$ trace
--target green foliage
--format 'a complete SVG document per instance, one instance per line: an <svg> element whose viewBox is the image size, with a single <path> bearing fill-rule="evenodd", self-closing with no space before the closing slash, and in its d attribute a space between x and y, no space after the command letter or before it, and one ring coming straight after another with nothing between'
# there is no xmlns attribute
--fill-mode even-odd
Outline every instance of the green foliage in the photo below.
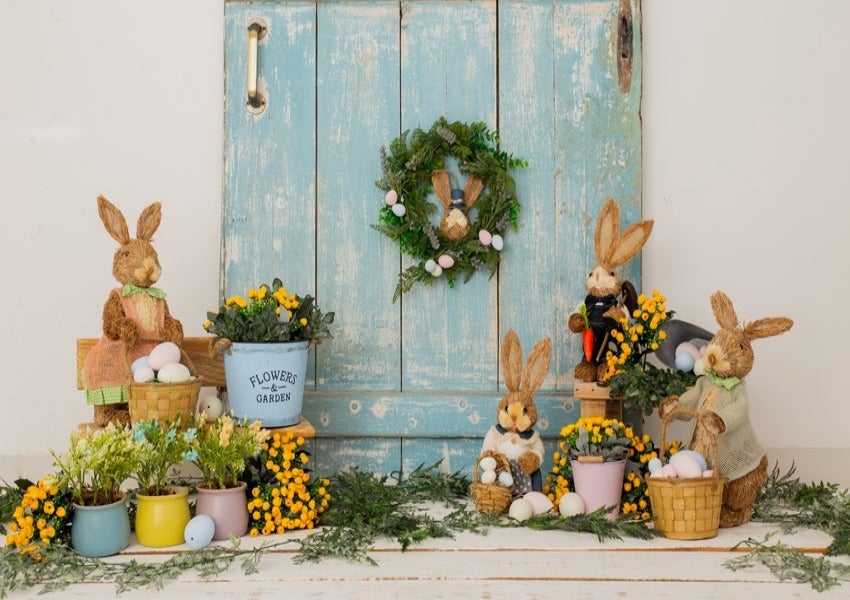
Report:
<svg viewBox="0 0 850 600"><path fill-rule="evenodd" d="M609 519L607 515L613 507L602 507L591 513L565 517L547 514L536 515L518 525L523 526L536 530L549 530L553 529L570 532L582 532L595 534L600 542L608 540L620 540L625 536L640 539L649 539L662 535L657 530L649 528L645 521L637 521L625 515L621 515L615 519Z"/></svg>
<svg viewBox="0 0 850 600"><path fill-rule="evenodd" d="M309 340L321 341L332 337L328 326L334 322L334 312L325 313L317 306L313 297L309 295L303 297L288 292L279 278L274 278L271 288L266 284L247 291L248 301L241 296L232 296L220 307L218 312L208 312L204 328L207 332L234 342L250 343L294 342Z"/></svg>
<svg viewBox="0 0 850 600"><path fill-rule="evenodd" d="M180 432L180 417L175 421L140 420L132 428L134 441L138 452L136 469L133 476L141 493L151 495L165 495L169 468L196 458L196 452L191 448L198 430L193 428Z"/></svg>
<svg viewBox="0 0 850 600"><path fill-rule="evenodd" d="M419 129L405 131L380 152L382 175L375 185L383 191L395 190L406 211L404 217L397 217L382 200L375 229L398 243L401 251L418 262L401 272L393 297L394 302L418 283L430 284L442 279L425 270L424 264L446 253L454 259L454 266L443 271L447 283L453 287L458 280L466 282L478 271L487 271L491 278L497 271L501 252L480 242L478 236L480 229L504 236L508 228L517 229L520 206L516 193L515 182L507 172L528 166L528 161L498 149L499 137L483 123L449 122L441 116L427 132ZM461 174L478 176L486 186L469 215L472 225L469 235L454 242L442 235L437 224L430 219L440 210L428 198L432 191L431 177L433 172L444 167L447 156L456 157Z"/></svg>
<svg viewBox="0 0 850 600"><path fill-rule="evenodd" d="M651 414L666 397L672 395L680 395L685 392L688 387L694 385L697 377L693 373L657 367L651 363L647 363L641 368L636 366L615 374L608 379L605 385L610 387L610 396L624 398L624 410L635 410L647 415Z"/></svg>
<svg viewBox="0 0 850 600"><path fill-rule="evenodd" d="M223 489L237 485L249 459L259 454L268 435L268 431L262 429L260 421L255 421L249 425L247 419L240 422L225 414L211 423L200 423L193 442L194 462L201 471L204 487Z"/></svg>

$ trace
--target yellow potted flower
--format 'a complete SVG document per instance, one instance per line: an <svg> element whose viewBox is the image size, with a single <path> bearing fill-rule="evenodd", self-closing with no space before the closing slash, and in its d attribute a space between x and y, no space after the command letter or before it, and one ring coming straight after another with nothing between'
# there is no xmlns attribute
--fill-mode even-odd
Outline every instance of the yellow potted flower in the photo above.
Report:
<svg viewBox="0 0 850 600"><path fill-rule="evenodd" d="M251 420L259 419L265 427L283 427L300 423L308 352L311 343L318 343L331 337L329 326L334 321L334 313L320 310L312 296L301 296L288 291L280 279L275 278L271 286L264 284L247 292L247 299L240 295L229 297L217 312L209 312L204 326L205 330L215 336L211 347L223 353L230 410L235 416Z"/></svg>
<svg viewBox="0 0 850 600"><path fill-rule="evenodd" d="M60 487L55 476L49 475L35 483L25 480L16 481L16 491L20 493L20 500L12 513L13 522L6 524L6 545L17 548L20 553L30 555L36 560L40 560L43 548L57 542L67 542L70 538L70 522L72 515L70 494L67 489Z"/></svg>

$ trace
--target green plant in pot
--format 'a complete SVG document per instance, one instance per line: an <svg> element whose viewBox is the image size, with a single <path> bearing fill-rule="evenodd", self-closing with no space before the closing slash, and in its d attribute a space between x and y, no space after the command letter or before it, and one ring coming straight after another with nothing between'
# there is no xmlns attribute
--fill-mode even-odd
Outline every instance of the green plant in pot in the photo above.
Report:
<svg viewBox="0 0 850 600"><path fill-rule="evenodd" d="M633 312L630 320L624 317L611 333L611 340L606 355L607 370L601 382L610 388L610 396L623 398L624 408L638 411L646 415L651 414L667 396L681 394L696 381L696 375L690 372L658 367L647 359L660 347L667 337L663 325L674 312L666 309L666 298L656 290L649 296L639 295L637 308Z"/></svg>

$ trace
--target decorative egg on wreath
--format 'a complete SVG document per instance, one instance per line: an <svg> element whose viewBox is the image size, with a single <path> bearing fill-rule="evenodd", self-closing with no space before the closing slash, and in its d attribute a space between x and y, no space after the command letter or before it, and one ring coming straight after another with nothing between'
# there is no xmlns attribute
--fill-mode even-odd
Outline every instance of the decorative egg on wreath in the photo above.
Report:
<svg viewBox="0 0 850 600"><path fill-rule="evenodd" d="M441 116L427 132L420 129L405 132L381 150L382 176L375 185L385 192L377 222L372 227L399 243L401 251L419 262L402 271L393 298L394 302L418 282L432 283L445 279L451 288L460 276L465 283L478 271L488 271L490 278L496 273L508 228L516 229L520 209L515 183L508 171L527 166L527 162L497 148L499 137L483 123L449 122ZM445 166L447 156L456 159L460 173L451 173ZM438 205L431 199L432 192L442 207L442 214L437 222ZM465 176L463 187L452 185Z"/></svg>

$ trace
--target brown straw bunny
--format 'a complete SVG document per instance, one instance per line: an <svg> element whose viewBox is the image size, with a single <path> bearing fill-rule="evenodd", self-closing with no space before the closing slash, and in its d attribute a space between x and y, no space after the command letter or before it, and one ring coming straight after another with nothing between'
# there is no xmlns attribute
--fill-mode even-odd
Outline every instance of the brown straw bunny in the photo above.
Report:
<svg viewBox="0 0 850 600"><path fill-rule="evenodd" d="M467 179L464 190L452 189L448 172L444 170L435 170L432 175L432 184L436 195L444 207L444 214L441 221L440 229L444 236L452 241L460 240L470 233L471 226L467 212L474 205L484 188L483 182L471 174Z"/></svg>
<svg viewBox="0 0 850 600"><path fill-rule="evenodd" d="M483 442L482 455L503 454L510 464L515 487L514 494L520 496L529 491L542 491L541 465L544 449L539 433L533 429L538 417L533 395L542 384L548 372L551 353L551 338L545 338L536 344L529 355L527 363L523 370L521 343L515 331L511 329L507 333L501 346L501 359L505 382L508 392L500 401L497 411L498 423L489 430Z"/></svg>
<svg viewBox="0 0 850 600"><path fill-rule="evenodd" d="M88 403L94 405L95 425L102 426L110 422L129 423L127 384L131 379L130 365L135 359L147 355L159 342L170 341L182 346L183 333L182 324L171 316L162 290L151 286L160 278L161 269L156 252L150 243L161 221L161 205L155 202L143 210L138 220L135 240L130 237L127 223L121 211L101 195L98 199L99 215L108 233L120 244L113 257L113 275L122 286L111 291L103 309L103 336L87 355L83 368L83 380Z"/></svg>
<svg viewBox="0 0 850 600"><path fill-rule="evenodd" d="M584 304L588 317L577 312L570 315L568 322L569 329L576 333L584 333L587 328L592 332L592 343L587 346L584 358L574 369L575 380L589 382L600 380L607 368L603 354L611 330L624 315L621 307L624 302L630 312L634 310L637 296L631 283L623 283L614 270L624 265L636 255L648 240L654 224L653 220L645 220L632 224L620 234L620 211L617 203L612 197L605 204L599 214L594 235L594 250L597 263L585 282L587 294ZM618 296L624 291L624 300L618 303Z"/></svg>
<svg viewBox="0 0 850 600"><path fill-rule="evenodd" d="M718 450L718 464L713 468L728 480L723 492L720 527L733 527L749 521L752 515L752 507L766 480L768 463L766 455L753 430L749 419L747 390L743 379L751 370L754 359L751 340L779 335L792 327L793 321L787 317L763 318L741 326L731 301L723 292L717 291L711 297L711 306L720 329L708 345L703 359L705 371L694 386L679 397L672 396L665 399L659 408L659 415L663 418L679 405L700 411L692 436L690 447L706 457L710 457L708 436L716 435Z"/></svg>

